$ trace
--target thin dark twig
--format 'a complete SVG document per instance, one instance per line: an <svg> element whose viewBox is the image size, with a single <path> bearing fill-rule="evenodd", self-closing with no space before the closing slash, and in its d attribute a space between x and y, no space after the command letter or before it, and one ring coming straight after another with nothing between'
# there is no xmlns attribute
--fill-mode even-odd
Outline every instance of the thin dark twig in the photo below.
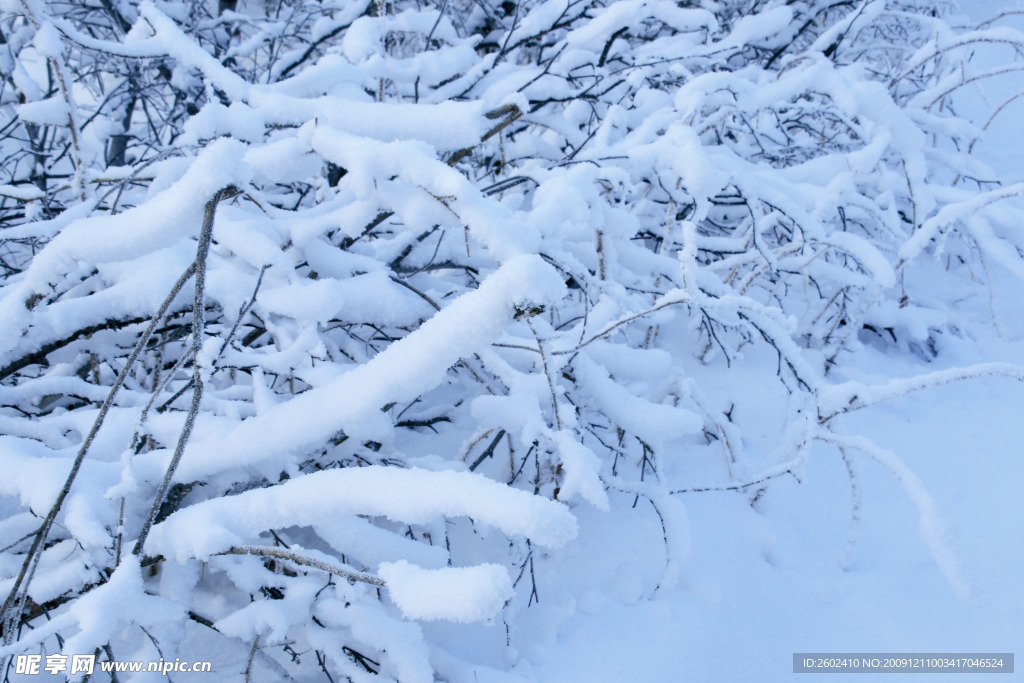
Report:
<svg viewBox="0 0 1024 683"><path fill-rule="evenodd" d="M218 358L223 353L235 335L240 324L246 314L254 304L262 283L263 277L270 265L264 265L261 269L251 297L249 301L241 306L236 320L229 333L225 338L218 353Z"/></svg>
<svg viewBox="0 0 1024 683"><path fill-rule="evenodd" d="M218 191L206 205L202 229L200 234L195 265L196 280L193 307L192 344L193 366L193 383L194 387L192 401L175 450L155 497L132 554L140 556L151 528L162 505L192 430L201 401L204 387L203 378L204 369L200 351L203 343L205 328L205 280L207 260L216 210L217 206L222 199L233 196L236 191L234 187L228 187Z"/></svg>
<svg viewBox="0 0 1024 683"><path fill-rule="evenodd" d="M469 468L470 471L474 471L486 458L493 456L494 451L501 439L506 434L505 430L500 430L490 444L472 464Z"/></svg>

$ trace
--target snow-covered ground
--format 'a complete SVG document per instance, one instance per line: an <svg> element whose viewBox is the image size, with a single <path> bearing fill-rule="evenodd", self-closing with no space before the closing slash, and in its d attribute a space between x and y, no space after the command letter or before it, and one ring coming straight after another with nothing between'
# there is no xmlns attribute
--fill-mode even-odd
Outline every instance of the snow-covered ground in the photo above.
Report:
<svg viewBox="0 0 1024 683"><path fill-rule="evenodd" d="M850 481L837 451L818 444L802 482L776 481L753 507L745 494L725 492L694 493L683 497L691 518L692 552L680 587L652 594L663 560L651 513L638 506L635 518L611 529L597 519L599 512L582 513L582 536L569 551L576 559L540 580L541 605L566 617L565 629L535 634L535 648L515 670L528 679L547 681L777 681L791 678L793 652L1019 652L1024 638L1024 556L1024 498L1019 494L1024 476L1024 423L1020 419L1024 386L1012 380L991 379L938 388L872 408L849 421L849 426L902 456L931 492L976 596L973 602L961 601L940 572L919 531L917 510L893 475L874 462L861 465L862 505L860 535L846 570L840 565L850 522ZM868 350L860 360L863 368L909 371L885 354ZM1020 342L986 346L990 356L1020 357Z"/></svg>

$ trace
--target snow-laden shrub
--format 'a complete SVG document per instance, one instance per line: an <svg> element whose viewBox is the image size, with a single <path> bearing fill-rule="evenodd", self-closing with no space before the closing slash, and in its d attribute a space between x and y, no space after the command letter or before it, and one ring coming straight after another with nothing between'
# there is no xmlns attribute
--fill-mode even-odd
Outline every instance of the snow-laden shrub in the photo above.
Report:
<svg viewBox="0 0 1024 683"><path fill-rule="evenodd" d="M843 359L869 340L930 361L960 325L951 305L980 269L1003 268L1022 278L1021 192L970 154L988 122L958 118L955 98L965 87L1019 69L978 70L970 57L994 46L1024 47L1024 36L1002 28L953 29L949 2L799 0L423 2L268 2L5 2L3 37L0 340L0 582L4 653L100 653L102 659L171 659L243 643L236 672L249 678L339 676L354 680L457 680L463 667L417 621L504 621L512 645L518 618L535 597L534 566L577 535L574 506L616 511L610 489L654 505L669 558L658 588L674 586L687 557L686 494L727 489L755 498L778 477L799 474L816 440L837 445L857 492L855 457L864 453L893 470L921 511L924 533L953 588L969 593L924 486L899 458L842 429L842 414L918 388L984 374L1021 374L1002 364L947 370L873 387L842 380ZM770 396L780 407L773 449L745 435L750 411ZM956 295L914 288L914 269L934 270L938 258ZM735 367L760 369L763 382L736 386Z"/></svg>

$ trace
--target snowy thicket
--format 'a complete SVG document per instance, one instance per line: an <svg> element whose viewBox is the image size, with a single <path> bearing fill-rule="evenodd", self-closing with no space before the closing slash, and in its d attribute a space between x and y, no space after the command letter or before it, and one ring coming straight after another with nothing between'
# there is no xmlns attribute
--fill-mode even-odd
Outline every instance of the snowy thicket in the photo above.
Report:
<svg viewBox="0 0 1024 683"><path fill-rule="evenodd" d="M535 563L552 562L578 532L574 507L654 506L667 557L659 590L677 583L689 552L685 497L714 488L756 498L779 477L798 477L815 441L833 444L851 474L851 553L859 511L858 458L876 459L900 480L921 514L921 529L952 589L967 599L971 592L927 489L897 455L842 428L843 414L926 386L995 374L1024 377L1016 367L994 364L928 373L946 335L965 334L953 303L971 295L987 302L986 275L997 268L1024 280L1023 179L999 178L971 153L1004 103L976 121L958 117L957 100L990 78L1021 70L1024 35L994 25L958 28L953 3L930 0L442 0L4 1L0 34L0 594L4 596L1 653L93 653L116 660L194 658L199 641L245 646L234 673L251 679L464 680L467 668L424 629L427 621L503 622L510 647L536 594ZM844 361L867 343L919 358L922 376L870 386L843 376ZM768 442L745 431L766 396L780 408ZM973 66L976 53L999 49L1008 57L995 71ZM920 272L944 288L920 288Z"/></svg>

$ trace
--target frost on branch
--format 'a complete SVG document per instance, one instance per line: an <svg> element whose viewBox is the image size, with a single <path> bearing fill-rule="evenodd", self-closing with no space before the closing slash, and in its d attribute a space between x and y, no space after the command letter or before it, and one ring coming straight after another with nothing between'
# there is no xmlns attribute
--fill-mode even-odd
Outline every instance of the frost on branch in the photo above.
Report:
<svg viewBox="0 0 1024 683"><path fill-rule="evenodd" d="M95 651L111 659L187 658L199 637L245 652L235 673L253 679L330 675L357 681L457 679L469 670L423 621L501 621L511 649L523 619L578 530L574 514L649 506L663 538L665 563L655 591L676 587L690 555L687 497L714 491L757 497L778 478L799 474L816 439L838 447L855 483L857 454L878 460L905 484L941 570L962 595L969 593L923 482L896 456L842 430L842 415L928 386L995 375L1022 378L1019 368L994 364L949 369L942 340L965 334L962 297L999 310L991 272L1024 279L1020 178L1000 178L971 152L1003 104L976 121L956 115L965 92L1016 69L983 70L973 56L1000 46L1024 48L1024 36L1005 28L956 29L952 3L911 0L840 3L822 0L371 2L312 1L185 3L24 1L0 20L0 144L0 517L3 653ZM847 366L867 345L916 359L921 376L871 384ZM759 440L756 410L779 406L773 437ZM100 620L127 603L147 606Z"/></svg>

